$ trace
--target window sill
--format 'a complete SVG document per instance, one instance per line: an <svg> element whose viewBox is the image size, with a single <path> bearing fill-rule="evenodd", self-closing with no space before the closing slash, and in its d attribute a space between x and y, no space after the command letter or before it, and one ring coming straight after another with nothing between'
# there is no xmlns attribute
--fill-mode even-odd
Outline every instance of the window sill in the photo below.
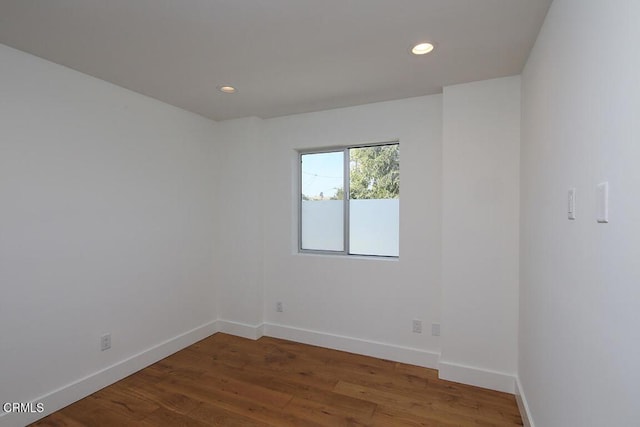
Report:
<svg viewBox="0 0 640 427"><path fill-rule="evenodd" d="M322 252L303 251L305 252L299 251L292 254L305 257L316 257L337 259L352 260L380 261L385 262L399 262L399 256L387 256L365 255L334 254Z"/></svg>

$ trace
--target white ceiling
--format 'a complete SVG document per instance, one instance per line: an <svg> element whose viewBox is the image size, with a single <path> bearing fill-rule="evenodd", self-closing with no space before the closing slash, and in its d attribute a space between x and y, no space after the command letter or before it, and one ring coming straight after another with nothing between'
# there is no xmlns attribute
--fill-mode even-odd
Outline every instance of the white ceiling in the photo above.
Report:
<svg viewBox="0 0 640 427"><path fill-rule="evenodd" d="M0 42L121 86L216 120L250 116L269 117L438 93L447 85L517 74L521 71L541 25L551 0L0 0ZM411 45L424 40L433 41L437 47L433 53L424 57L409 55ZM222 84L233 84L240 91L232 95L219 92L216 87Z"/></svg>

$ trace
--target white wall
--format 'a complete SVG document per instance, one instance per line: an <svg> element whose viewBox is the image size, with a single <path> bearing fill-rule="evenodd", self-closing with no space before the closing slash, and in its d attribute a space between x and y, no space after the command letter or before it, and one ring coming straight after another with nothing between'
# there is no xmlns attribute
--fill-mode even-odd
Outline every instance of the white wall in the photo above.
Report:
<svg viewBox="0 0 640 427"><path fill-rule="evenodd" d="M518 288L520 99L520 77L505 78L453 86L444 88L443 127L443 146L442 283L443 289L442 312L442 353L439 367L442 378L513 392L517 358Z"/></svg>
<svg viewBox="0 0 640 427"><path fill-rule="evenodd" d="M216 245L216 281L219 285L217 306L222 331L256 339L260 334L260 326L263 322L263 254L264 250L263 227L263 219L266 208L263 201L266 197L264 184L265 174L269 167L263 160L263 149L268 143L262 129L262 120L255 117L221 122L217 127L215 136L220 165L217 171L218 217L217 229L219 238Z"/></svg>
<svg viewBox="0 0 640 427"><path fill-rule="evenodd" d="M542 427L603 426L638 425L638 401L640 397L640 344L638 329L640 322L640 221L640 199L638 195L640 147L640 52L636 44L640 37L640 3L633 0L555 0L523 74L521 272L519 368L520 385L534 423ZM596 224L596 184L608 180L610 187L610 224ZM567 189L577 188L577 220L567 220Z"/></svg>
<svg viewBox="0 0 640 427"><path fill-rule="evenodd" d="M216 319L213 269L214 226L216 218L213 178L217 162L211 147L214 124L208 120L57 65L0 45L0 326L0 402L43 401L48 412L150 362L212 331L210 323ZM112 348L104 353L99 350L99 335L108 332L112 333ZM24 424L27 419L4 415L0 424ZM143 352L137 359L127 362L128 358Z"/></svg>
<svg viewBox="0 0 640 427"><path fill-rule="evenodd" d="M227 125L227 161L223 161L222 174L229 179L224 199L230 202L223 225L225 232L222 247L228 247L221 266L222 287L219 308L224 329L239 332L246 336L260 335L262 320L267 334L371 354L435 366L438 349L438 338L430 336L430 323L439 320L440 292L440 232L441 96L431 96L266 120L248 119L220 124L221 129ZM401 149L400 260L331 256L301 255L297 253L297 149L315 148L373 141L387 141L399 138ZM412 319L424 320L425 334L412 334ZM283 301L284 313L276 313L276 301ZM261 311L254 307L259 299Z"/></svg>
<svg viewBox="0 0 640 427"><path fill-rule="evenodd" d="M440 220L441 96L431 96L266 120L270 146L265 152L267 208L265 212L265 318L267 322L290 328L341 336L398 347L406 347L428 352L438 352L438 338L430 336L428 324L439 320L440 276ZM396 260L331 256L303 255L297 253L296 176L296 150L357 143L390 141L396 139L400 140L401 184L400 207L400 258ZM423 319L426 333L415 334L411 332L412 319ZM416 353L422 364L432 364L431 355ZM285 309L282 314L275 311L276 301L282 301ZM288 331L299 339L311 336ZM337 345L328 338L328 345Z"/></svg>
<svg viewBox="0 0 640 427"><path fill-rule="evenodd" d="M447 88L444 95L445 154L442 147L443 96L437 95L271 119L246 118L218 124L70 70L5 47L0 47L0 106L1 120L0 195L4 207L0 212L0 274L4 293L0 305L0 323L13 326L3 337L0 401L44 400L48 411L79 398L217 329L252 338L267 334L437 368L439 355L451 378L502 390L515 371L515 336L517 281L517 190L518 78L511 78ZM297 254L297 150L392 140L401 141L400 259L306 255ZM105 353L98 350L98 337L111 331L114 347ZM431 323L440 322L442 309L443 340L430 334ZM423 320L424 333L412 333L412 319ZM441 285L443 267L447 273L444 298ZM474 217L464 217L462 209L478 210ZM282 314L275 311L277 300L285 304ZM475 179L499 189L491 192ZM443 236L447 259L442 260ZM451 195L442 202L443 190Z"/></svg>
<svg viewBox="0 0 640 427"><path fill-rule="evenodd" d="M269 335L439 368L445 378L505 391L514 392L517 356L520 79L512 77L446 88L444 94L445 156L442 151L443 96L430 96L264 120L252 118L220 123L224 136L221 198L229 202L222 215L219 310L222 330L250 337ZM297 161L297 150L393 140L400 139L401 177L400 218L400 257L396 260L303 254L297 252ZM441 308L444 312L442 338L431 336L431 324L441 321ZM423 320L424 333L412 333L412 319ZM445 293L442 297L441 271L446 268ZM283 303L283 313L275 311L278 300ZM446 249L447 259L442 263L442 246ZM443 190L446 204L442 205Z"/></svg>

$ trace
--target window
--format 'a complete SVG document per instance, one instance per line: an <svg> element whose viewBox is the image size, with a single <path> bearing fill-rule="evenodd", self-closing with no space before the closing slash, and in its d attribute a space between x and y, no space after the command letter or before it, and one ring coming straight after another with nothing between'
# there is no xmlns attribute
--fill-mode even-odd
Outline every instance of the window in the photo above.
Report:
<svg viewBox="0 0 640 427"><path fill-rule="evenodd" d="M395 142L332 149L300 152L299 251L310 252L395 257L399 256L399 143Z"/></svg>

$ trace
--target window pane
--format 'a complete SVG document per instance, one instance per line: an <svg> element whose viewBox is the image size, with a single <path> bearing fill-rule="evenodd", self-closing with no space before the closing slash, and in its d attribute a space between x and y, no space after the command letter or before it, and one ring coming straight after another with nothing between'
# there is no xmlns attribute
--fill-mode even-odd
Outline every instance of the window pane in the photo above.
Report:
<svg viewBox="0 0 640 427"><path fill-rule="evenodd" d="M301 248L307 250L343 251L344 247L344 153L340 152L305 154L301 155L302 192L301 215Z"/></svg>
<svg viewBox="0 0 640 427"><path fill-rule="evenodd" d="M360 255L399 256L399 199L368 199L366 200L350 200L350 253Z"/></svg>
<svg viewBox="0 0 640 427"><path fill-rule="evenodd" d="M350 249L349 253L362 255L399 256L399 144L355 148L349 149L350 159L350 184L349 217Z"/></svg>

